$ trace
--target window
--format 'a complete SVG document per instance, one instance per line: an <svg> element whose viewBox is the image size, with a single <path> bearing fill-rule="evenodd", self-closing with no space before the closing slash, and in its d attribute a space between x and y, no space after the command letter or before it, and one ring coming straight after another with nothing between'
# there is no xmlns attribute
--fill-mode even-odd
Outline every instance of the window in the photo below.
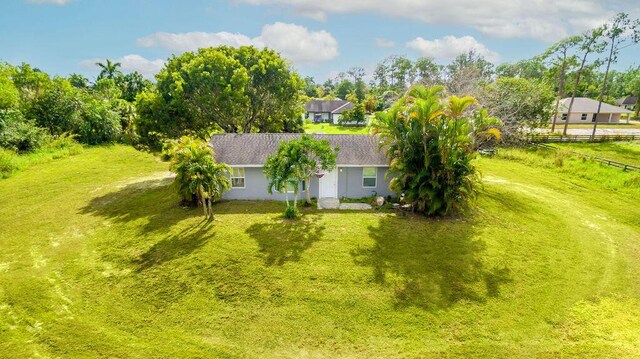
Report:
<svg viewBox="0 0 640 359"><path fill-rule="evenodd" d="M592 117L592 122L596 122L597 116L597 114L593 114Z"/></svg>
<svg viewBox="0 0 640 359"><path fill-rule="evenodd" d="M585 114L582 114L581 117L581 121L585 121L587 120L587 116L589 115Z"/></svg>
<svg viewBox="0 0 640 359"><path fill-rule="evenodd" d="M568 116L567 114L562 114L561 121L566 121Z"/></svg>
<svg viewBox="0 0 640 359"><path fill-rule="evenodd" d="M230 175L231 183L231 188L245 188L245 169L243 168L232 168L231 177Z"/></svg>
<svg viewBox="0 0 640 359"><path fill-rule="evenodd" d="M295 183L288 182L285 187L287 193L294 193L297 184Z"/></svg>
<svg viewBox="0 0 640 359"><path fill-rule="evenodd" d="M367 167L363 168L363 187L366 188L375 188L377 185L377 168L373 167Z"/></svg>

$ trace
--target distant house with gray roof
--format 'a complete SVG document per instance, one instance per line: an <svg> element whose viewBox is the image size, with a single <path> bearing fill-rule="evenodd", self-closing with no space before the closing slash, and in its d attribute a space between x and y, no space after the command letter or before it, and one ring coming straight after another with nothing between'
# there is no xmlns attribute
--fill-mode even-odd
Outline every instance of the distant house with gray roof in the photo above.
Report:
<svg viewBox="0 0 640 359"><path fill-rule="evenodd" d="M311 120L315 123L321 123L326 122L338 124L343 112L350 110L354 108L354 104L348 101L338 99L340 100L313 100L306 103L305 106L306 118Z"/></svg>
<svg viewBox="0 0 640 359"><path fill-rule="evenodd" d="M616 103L617 105L626 109L632 111L634 110L638 101L638 98L634 96L629 96L617 100Z"/></svg>
<svg viewBox="0 0 640 359"><path fill-rule="evenodd" d="M311 179L311 183L299 183L299 190L303 191L309 185L312 198L360 198L374 195L385 196L392 195L386 177L389 167L384 152L378 151L378 138L365 135L325 135L315 134L314 139L328 140L332 147L338 148L337 167L331 172L319 174ZM212 136L210 143L216 155L216 161L228 164L232 169L231 177L232 188L223 195L223 199L244 200L285 200L285 195L280 193L271 195L268 192L268 181L265 176L263 168L268 156L276 153L281 142L299 139L302 134L285 134L263 133L261 134L217 134Z"/></svg>
<svg viewBox="0 0 640 359"><path fill-rule="evenodd" d="M561 100L559 110L558 123L564 123L565 121L569 121L569 123L592 123L598 121L598 123L619 123L622 114L631 114L632 112L624 108L616 106L603 102L598 115L599 101L588 98L580 97L576 97L571 109L571 113L568 113L571 98L566 98Z"/></svg>

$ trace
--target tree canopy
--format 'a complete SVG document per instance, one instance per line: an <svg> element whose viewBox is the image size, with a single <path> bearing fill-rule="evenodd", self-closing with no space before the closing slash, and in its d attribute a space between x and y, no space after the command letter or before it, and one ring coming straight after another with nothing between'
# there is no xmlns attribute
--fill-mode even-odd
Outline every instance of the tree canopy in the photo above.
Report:
<svg viewBox="0 0 640 359"><path fill-rule="evenodd" d="M149 140L153 132L160 133L173 139L189 131L204 137L214 131L222 131L230 133L247 132L294 132L301 131L301 119L302 109L300 96L304 88L304 82L275 51L267 49L260 50L247 46L236 48L221 46L222 47L201 49L197 52L188 52L170 59L166 65L157 76L157 91L147 91L138 102L140 136Z"/></svg>

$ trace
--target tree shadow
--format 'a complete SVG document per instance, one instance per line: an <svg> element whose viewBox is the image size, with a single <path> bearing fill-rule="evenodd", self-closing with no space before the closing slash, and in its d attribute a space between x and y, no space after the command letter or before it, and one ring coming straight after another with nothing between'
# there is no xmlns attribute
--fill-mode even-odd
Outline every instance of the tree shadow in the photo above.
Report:
<svg viewBox="0 0 640 359"><path fill-rule="evenodd" d="M171 185L173 178L162 178L160 179L151 179L124 185L116 191L91 199L87 205L80 209L80 214L89 214L109 219L115 223L127 223L146 218L147 223L140 226L140 232L145 233L164 230L187 218L201 215L201 211L191 208L180 206L178 197Z"/></svg>
<svg viewBox="0 0 640 359"><path fill-rule="evenodd" d="M260 252L264 254L264 261L267 266L280 266L290 261L299 261L302 253L311 247L312 244L320 239L326 227L317 223L319 217L316 215L304 215L301 219L295 220L290 220L269 218L266 222L256 223L247 228L246 233L256 240L260 248Z"/></svg>
<svg viewBox="0 0 640 359"><path fill-rule="evenodd" d="M144 253L139 256L134 262L138 266L137 271L139 272L175 259L186 256L203 246L214 234L208 232L213 222L203 219L198 225L184 230L177 234L170 235L156 243Z"/></svg>
<svg viewBox="0 0 640 359"><path fill-rule="evenodd" d="M432 219L418 218L414 216L402 218L394 216L386 216L381 218L377 226L369 228L370 237L376 242L370 248L358 248L352 252L356 264L372 267L372 281L389 288L393 291L397 306L415 306L431 310L447 308L460 301L486 302L487 298L500 296L500 286L511 281L510 270L506 267L487 268L481 257L487 246L482 240L474 238L474 221L455 219Z"/></svg>

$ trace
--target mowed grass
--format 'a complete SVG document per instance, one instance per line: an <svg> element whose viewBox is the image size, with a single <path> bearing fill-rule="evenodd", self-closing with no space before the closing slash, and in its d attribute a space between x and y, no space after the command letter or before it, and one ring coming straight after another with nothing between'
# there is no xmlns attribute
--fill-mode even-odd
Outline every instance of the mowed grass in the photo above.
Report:
<svg viewBox="0 0 640 359"><path fill-rule="evenodd" d="M585 154L608 159L631 165L640 166L640 141L633 142L615 142L593 143L569 143L553 144L553 146L574 151Z"/></svg>
<svg viewBox="0 0 640 359"><path fill-rule="evenodd" d="M367 126L344 126L336 125L328 123L306 123L304 126L305 133L339 134L369 134L371 129Z"/></svg>
<svg viewBox="0 0 640 359"><path fill-rule="evenodd" d="M223 202L216 205L217 220L211 224L203 223L200 210L179 207L165 163L127 147L90 148L75 156L28 168L0 183L0 357L116 357L120 358L281 357L342 357L365 358L414 357L637 357L640 352L640 251L640 181L636 175L575 158L519 150L501 151L496 157L479 160L485 182L475 209L464 218L434 219L380 212L321 212L308 207L300 221L285 221L279 217L284 204L268 202ZM592 176L581 175L573 169L591 169Z"/></svg>

